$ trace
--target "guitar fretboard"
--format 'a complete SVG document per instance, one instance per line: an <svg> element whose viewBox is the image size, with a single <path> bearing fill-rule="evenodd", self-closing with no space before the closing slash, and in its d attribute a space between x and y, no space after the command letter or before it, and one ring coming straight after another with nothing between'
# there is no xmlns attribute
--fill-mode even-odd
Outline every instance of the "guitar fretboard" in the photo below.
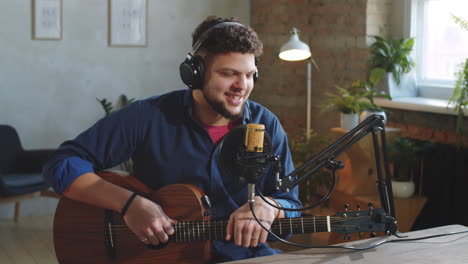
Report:
<svg viewBox="0 0 468 264"><path fill-rule="evenodd" d="M215 220L211 221L201 221L179 222L175 225L175 233L170 239L176 242L185 242L205 240L223 240L226 235L226 227L228 223L228 220ZM331 232L333 223L330 216L318 216L316 217L284 218L275 220L271 226L271 231L278 235L307 233L324 232Z"/></svg>

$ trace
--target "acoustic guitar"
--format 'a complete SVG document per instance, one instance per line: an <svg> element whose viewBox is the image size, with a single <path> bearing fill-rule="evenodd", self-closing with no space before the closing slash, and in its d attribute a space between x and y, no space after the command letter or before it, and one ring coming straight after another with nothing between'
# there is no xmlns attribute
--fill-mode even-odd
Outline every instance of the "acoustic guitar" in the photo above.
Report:
<svg viewBox="0 0 468 264"><path fill-rule="evenodd" d="M121 177L109 172L103 172L100 176L113 183L128 189L135 191L162 206L166 214L171 218L179 220L175 227L175 234L171 236L169 242L162 246L147 246L141 242L126 225L119 213L78 202L62 197L55 212L53 233L54 237L54 245L58 262L62 264L70 264L97 263L101 264L114 263L178 263L206 263L210 261L211 240L223 240L226 234L226 228L228 220L210 220L203 202L204 193L195 186L187 184L175 184L153 191L131 176ZM390 226L386 222L385 212L381 209L374 209L365 211L344 211L332 216L318 216L276 219L271 226L271 230L278 235L320 232L337 232L345 234L357 232L386 232Z"/></svg>

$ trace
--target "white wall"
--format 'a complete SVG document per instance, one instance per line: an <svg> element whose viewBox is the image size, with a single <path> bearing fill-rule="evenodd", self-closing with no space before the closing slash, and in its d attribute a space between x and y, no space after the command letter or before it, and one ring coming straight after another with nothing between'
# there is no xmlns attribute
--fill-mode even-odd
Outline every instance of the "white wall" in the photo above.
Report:
<svg viewBox="0 0 468 264"><path fill-rule="evenodd" d="M148 46L143 48L126 48L108 47L107 42L107 24L108 0L63 0L63 40L55 41L31 40L31 0L0 0L0 102L0 123L13 125L18 131L25 149L47 148L55 148L65 140L73 138L104 115L103 111L96 98L108 98L114 102L121 93L139 99L168 91L185 88L179 77L178 68L190 48L191 34L196 26L209 15L228 16L235 16L245 23L250 23L250 0L149 0L148 19ZM47 198L24 201L21 215L42 213L49 214L55 209L56 202ZM0 217L13 217L13 205L0 206Z"/></svg>
<svg viewBox="0 0 468 264"><path fill-rule="evenodd" d="M172 90L185 88L179 78L178 67L190 49L190 36L195 27L208 15L236 16L246 23L250 23L250 0L208 0L149 0L148 19L148 46L143 48L125 48L109 47L107 43L108 26L107 24L108 0L63 0L63 33L62 40L56 41L31 40L31 0L0 0L0 9L3 13L0 17L0 123L12 124L18 131L25 148L57 147L63 141L72 138L103 116L103 111L95 98L108 98L114 102L121 93L138 99Z"/></svg>

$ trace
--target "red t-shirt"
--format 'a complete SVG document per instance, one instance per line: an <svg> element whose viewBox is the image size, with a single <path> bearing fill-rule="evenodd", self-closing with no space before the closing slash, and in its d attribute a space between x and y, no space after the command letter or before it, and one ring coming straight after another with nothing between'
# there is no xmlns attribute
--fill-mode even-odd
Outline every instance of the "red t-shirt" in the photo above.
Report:
<svg viewBox="0 0 468 264"><path fill-rule="evenodd" d="M229 130L235 127L239 124L239 121L233 121L235 122L230 122L229 124L221 126L215 126L209 125L202 123L204 127L210 136L214 144L215 143L216 144Z"/></svg>

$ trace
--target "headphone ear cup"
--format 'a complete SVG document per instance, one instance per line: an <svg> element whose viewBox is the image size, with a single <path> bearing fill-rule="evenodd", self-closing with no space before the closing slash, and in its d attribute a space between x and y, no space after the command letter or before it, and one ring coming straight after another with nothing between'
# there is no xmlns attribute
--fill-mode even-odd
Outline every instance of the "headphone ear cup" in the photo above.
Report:
<svg viewBox="0 0 468 264"><path fill-rule="evenodd" d="M185 60L180 64L179 69L181 79L185 85L192 89L201 89L203 85L204 77L204 62L200 56L191 56L189 53Z"/></svg>
<svg viewBox="0 0 468 264"><path fill-rule="evenodd" d="M204 83L205 71L205 66L202 57L198 56L194 56L193 61L195 72L194 88L192 89L202 89Z"/></svg>

